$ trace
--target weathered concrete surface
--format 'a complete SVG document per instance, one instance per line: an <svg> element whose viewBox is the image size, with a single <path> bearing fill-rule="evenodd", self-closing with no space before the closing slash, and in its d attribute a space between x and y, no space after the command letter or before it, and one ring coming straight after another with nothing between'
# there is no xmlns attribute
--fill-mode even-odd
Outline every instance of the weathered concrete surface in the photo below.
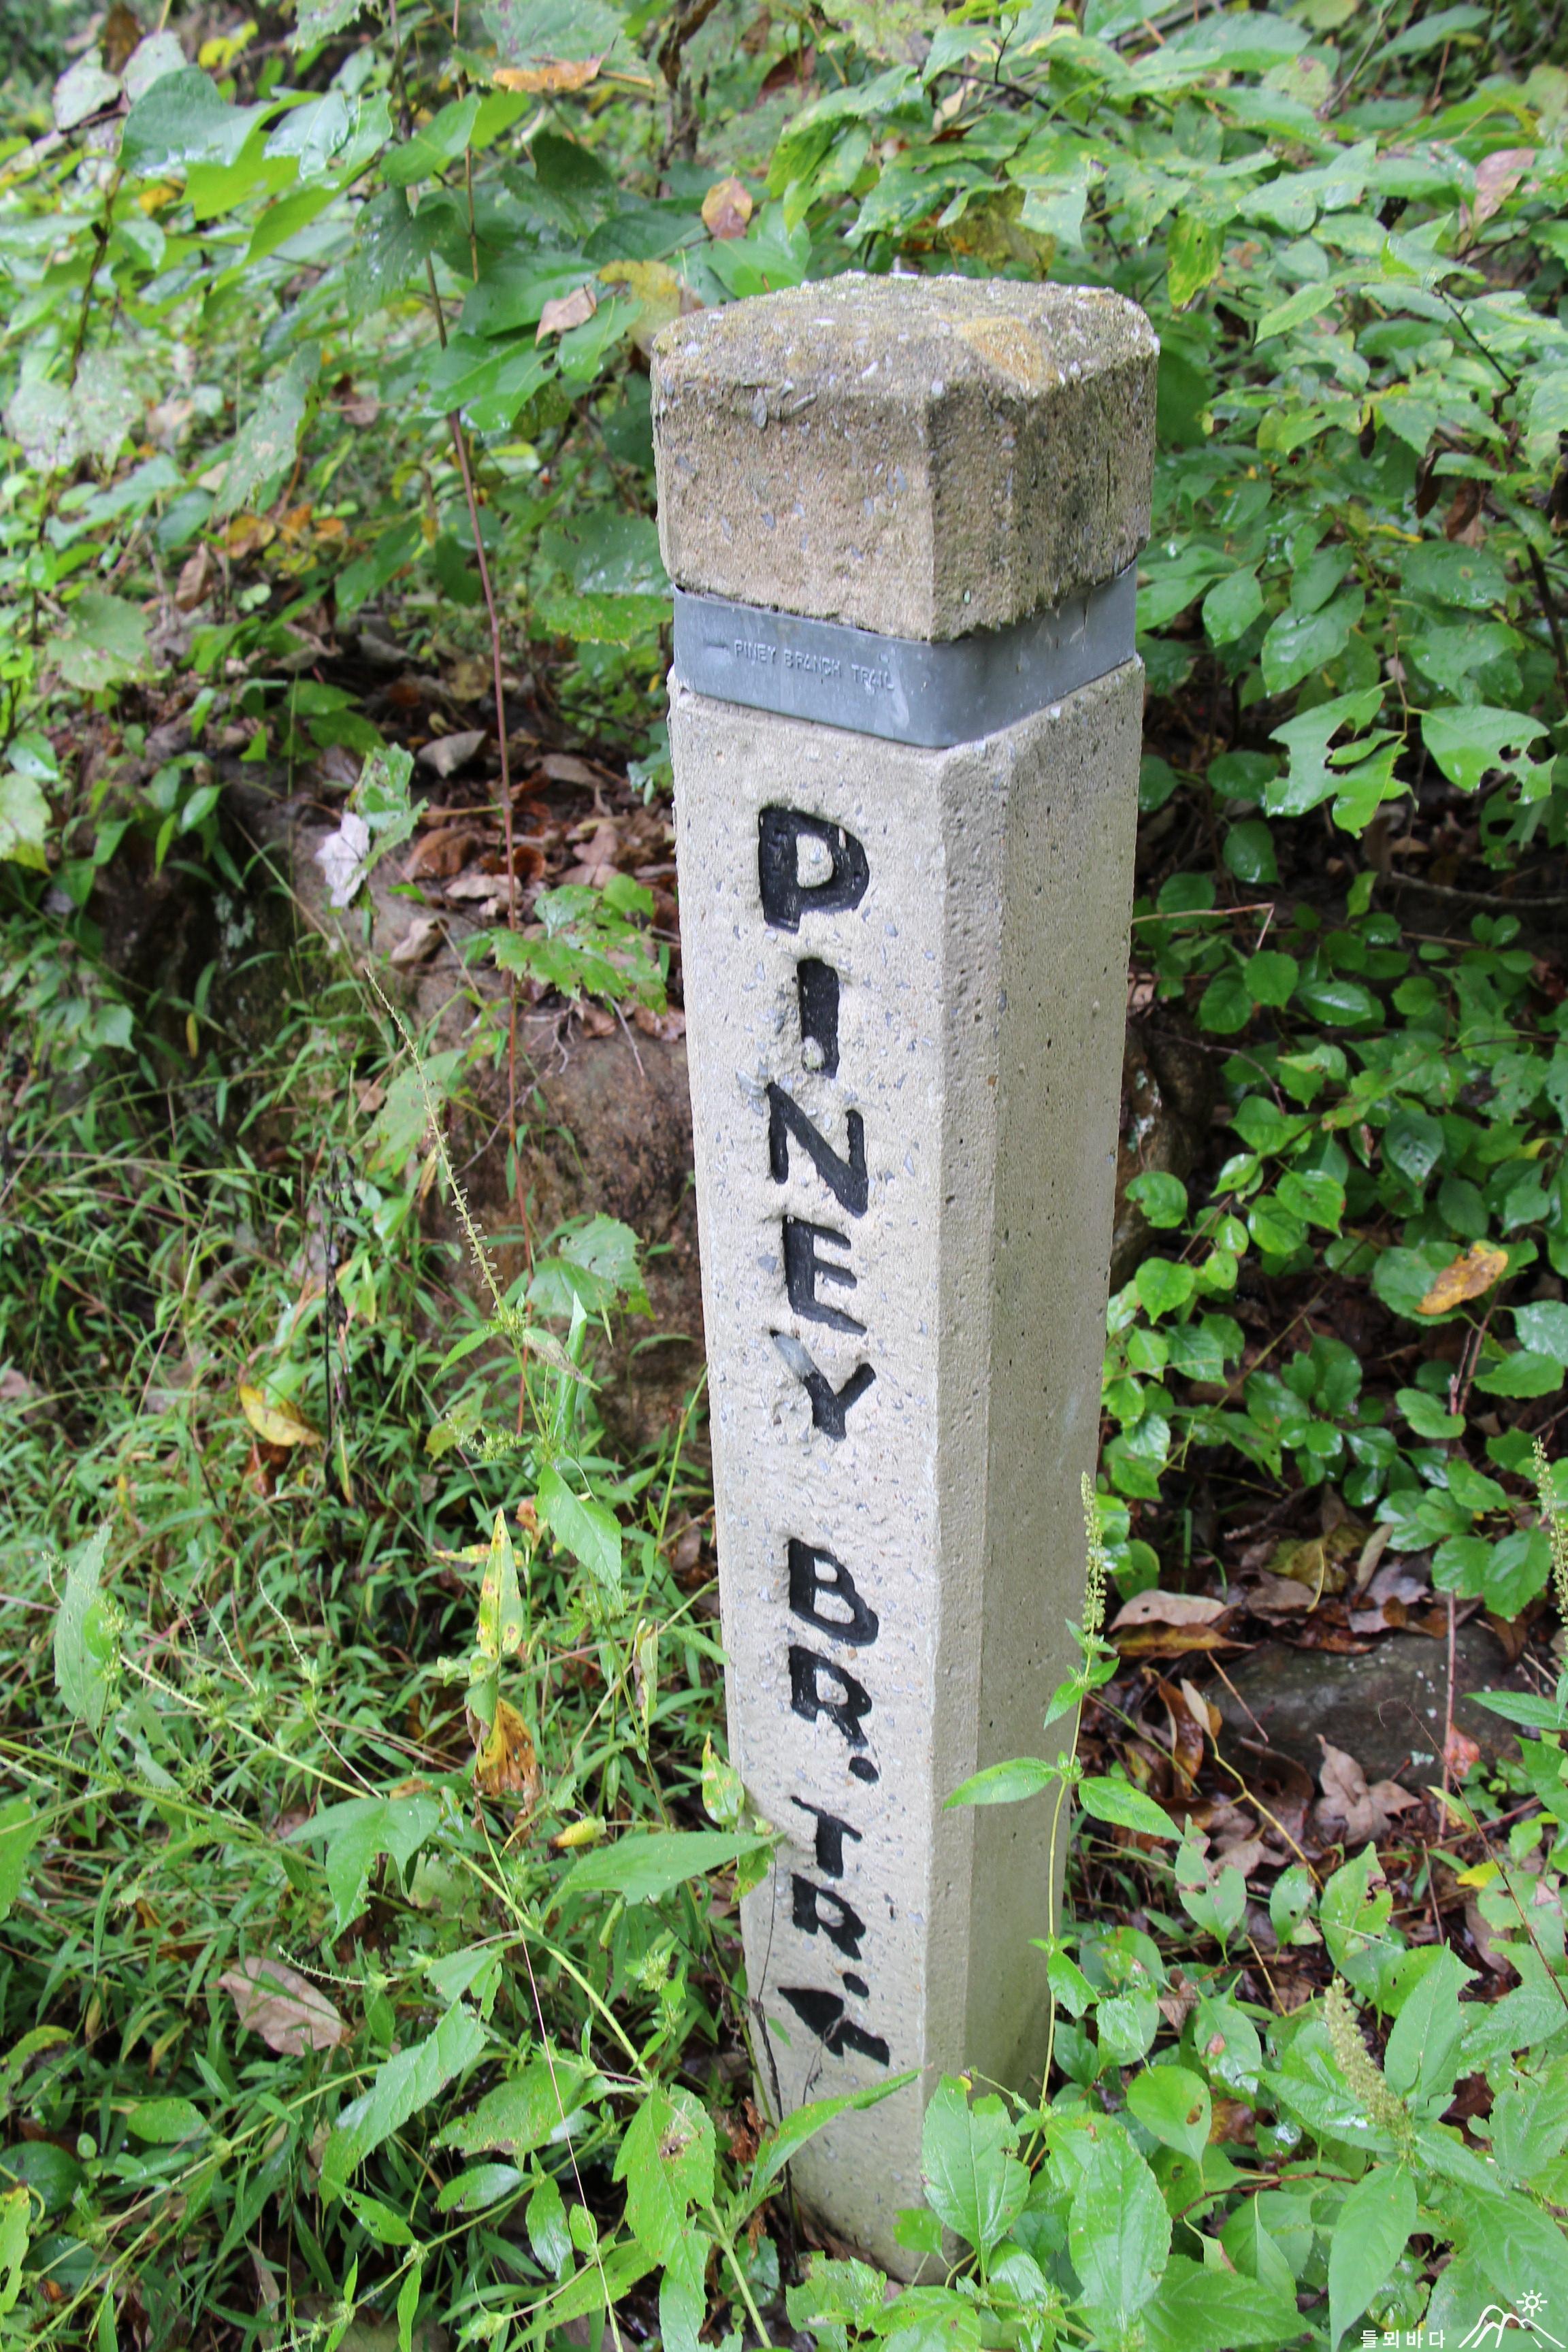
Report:
<svg viewBox="0 0 1568 2352"><path fill-rule="evenodd" d="M684 318L663 331L653 349L653 407L665 564L679 586L912 638L948 638L1015 622L1120 572L1148 537L1157 341L1137 307L1108 291L952 278L926 279L851 276Z"/></svg>
<svg viewBox="0 0 1568 2352"><path fill-rule="evenodd" d="M946 1795L977 1767L1041 1748L1044 1698L1068 1665L1084 1558L1079 1480L1095 1460L1143 673L1132 662L1005 732L945 751L920 751L672 691L681 902L731 1750L754 1800L788 1837L777 1869L743 1908L749 1984L767 2021L761 2095L784 2108L916 2068L921 2084L821 2134L794 2163L798 2193L881 2263L908 2273L894 2216L919 2199L921 2106L942 2072L965 2067L1025 2089L1038 2084L1046 1973L1028 1946L1048 1917L1047 1804L944 1812ZM780 818L802 819L781 865Z"/></svg>

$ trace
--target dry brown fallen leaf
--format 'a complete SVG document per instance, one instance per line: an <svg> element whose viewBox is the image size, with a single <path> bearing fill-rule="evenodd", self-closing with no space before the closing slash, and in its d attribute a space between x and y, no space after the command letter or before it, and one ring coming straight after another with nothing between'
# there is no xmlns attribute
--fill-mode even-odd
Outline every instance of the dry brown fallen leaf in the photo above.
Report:
<svg viewBox="0 0 1568 2352"><path fill-rule="evenodd" d="M1313 1606L1313 1595L1305 1584L1259 1570L1255 1583L1247 1589L1247 1605L1260 1614L1274 1615L1306 1612Z"/></svg>
<svg viewBox="0 0 1568 2352"><path fill-rule="evenodd" d="M318 1445L322 1442L320 1435L288 1401L271 1402L256 1387L241 1382L237 1394L245 1417L264 1443L287 1448L302 1444Z"/></svg>
<svg viewBox="0 0 1568 2352"><path fill-rule="evenodd" d="M1165 1592L1152 1589L1136 1595L1121 1607L1112 1623L1112 1632L1124 1626L1154 1623L1185 1625L1209 1622L1225 1612L1225 1604L1212 1597Z"/></svg>
<svg viewBox="0 0 1568 2352"><path fill-rule="evenodd" d="M753 210L752 199L738 178L731 174L717 182L706 192L701 207L701 217L711 236L718 241L744 236Z"/></svg>
<svg viewBox="0 0 1568 2352"><path fill-rule="evenodd" d="M1508 1252L1481 1242L1475 1243L1439 1273L1418 1304L1419 1313L1436 1316L1484 1295L1508 1269Z"/></svg>
<svg viewBox="0 0 1568 2352"><path fill-rule="evenodd" d="M536 333L536 344L551 334L560 334L585 323L594 317L597 305L597 298L591 285L585 284L571 295L552 299L544 304Z"/></svg>
<svg viewBox="0 0 1568 2352"><path fill-rule="evenodd" d="M407 970L416 966L431 953L441 937L441 925L436 918L419 917L413 921L407 931L390 951L389 961L395 969Z"/></svg>
<svg viewBox="0 0 1568 2352"><path fill-rule="evenodd" d="M1320 1778L1324 1810L1343 1822L1348 1841L1358 1843L1385 1835L1393 1818L1420 1801L1391 1779L1368 1786L1362 1766L1346 1752L1332 1746L1318 1734L1324 1755Z"/></svg>
<svg viewBox="0 0 1568 2352"><path fill-rule="evenodd" d="M431 769L442 779L447 779L469 761L482 747L487 738L485 729L461 730L439 736L421 747L416 755L418 761Z"/></svg>
<svg viewBox="0 0 1568 2352"><path fill-rule="evenodd" d="M233 1997L240 2026L259 2035L269 2049L280 2054L301 2055L307 2051L330 2049L349 2040L349 2031L331 2001L292 1968L268 1956L254 1956L219 1976L219 1986Z"/></svg>
<svg viewBox="0 0 1568 2352"><path fill-rule="evenodd" d="M1474 202L1466 208L1467 221L1472 233L1492 216L1513 192L1537 158L1535 148L1514 148L1492 152L1477 165Z"/></svg>

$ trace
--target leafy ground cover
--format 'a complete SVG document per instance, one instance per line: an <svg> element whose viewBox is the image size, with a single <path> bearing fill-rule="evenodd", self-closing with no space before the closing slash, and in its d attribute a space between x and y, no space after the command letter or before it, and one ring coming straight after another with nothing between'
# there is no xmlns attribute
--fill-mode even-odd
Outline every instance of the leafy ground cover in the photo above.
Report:
<svg viewBox="0 0 1568 2352"><path fill-rule="evenodd" d="M0 1259L7 1793L0 1811L0 2330L58 2346L722 2341L1180 2347L1552 2336L1568 2313L1563 1748L1552 1543L1568 1328L1564 579L1568 79L1556 18L1531 6L1307 0L1273 11L868 6L784 11L508 0L444 14L305 0L296 15L38 17L8 41L0 178L5 499L0 501L0 870L5 877ZM1202 1137L1174 1163L1135 1117L1128 1163L1145 1254L1111 1304L1077 1777L1076 1924L1041 1917L1055 2063L1037 2103L952 2082L927 2112L927 2205L904 2223L921 2279L900 2295L793 2210L784 2135L755 2112L732 1908L768 1840L723 1761L698 1403L649 1459L617 1459L592 1375L604 1328L642 1302L635 1238L604 1218L533 1230L514 1007L676 1034L681 1005L659 696L668 604L653 521L647 349L681 310L845 269L898 267L1094 281L1140 299L1163 336L1155 533L1139 572L1149 704L1130 1004L1209 1070ZM1432 1789L1247 1751L1216 1712L1248 1642L1352 1655L1412 1631L1439 1656L1480 1622L1496 1630L1519 1759L1493 1764L1447 1723ZM254 782L331 809L330 887L351 919L373 868L466 942L485 1016L460 1051L411 1049L386 997L268 933L236 796ZM470 1236L464 1281L421 1217L487 1064L503 1069L515 1231ZM165 885L204 919L166 966L107 955L117 911ZM1027 1759L969 1800L1052 1801ZM259 1034L242 1016L247 980L283 1007Z"/></svg>

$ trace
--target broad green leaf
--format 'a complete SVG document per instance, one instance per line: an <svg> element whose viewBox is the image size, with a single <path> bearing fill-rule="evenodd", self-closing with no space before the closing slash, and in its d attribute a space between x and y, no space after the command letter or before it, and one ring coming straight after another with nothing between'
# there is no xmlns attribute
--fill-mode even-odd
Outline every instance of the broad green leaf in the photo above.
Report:
<svg viewBox="0 0 1568 2352"><path fill-rule="evenodd" d="M1410 2174L1402 2168L1379 2165L1348 2191L1329 2238L1330 2347L1332 2352L1377 2293L1386 2285L1417 2221L1417 2197Z"/></svg>
<svg viewBox="0 0 1568 2352"><path fill-rule="evenodd" d="M688 2231L688 2216L692 2203L709 2204L714 2192L715 2128L705 2109L690 2091L651 2088L626 2132L616 2157L614 2178L626 2184L626 2222L642 2246L661 2263L669 2263L679 2253Z"/></svg>
<svg viewBox="0 0 1568 2352"><path fill-rule="evenodd" d="M137 2139L156 2145L174 2145L205 2135L209 2128L205 2119L191 2101L178 2096L141 2101L129 2110L126 2119L129 2129Z"/></svg>
<svg viewBox="0 0 1568 2352"><path fill-rule="evenodd" d="M27 1795L19 1795L0 1805L0 1921L6 1917L21 1888L32 1851L47 1825L47 1816L36 1812Z"/></svg>
<svg viewBox="0 0 1568 2352"><path fill-rule="evenodd" d="M292 465L310 392L321 364L319 350L312 348L296 352L279 374L266 384L255 410L233 443L225 467L223 485L215 511L218 516L228 516L249 505L265 487Z"/></svg>
<svg viewBox="0 0 1568 2352"><path fill-rule="evenodd" d="M1455 705L1427 710L1422 717L1423 740L1431 757L1446 776L1462 790L1475 791L1492 774L1530 780L1534 764L1528 755L1528 746L1548 734L1544 723L1524 713L1487 705ZM1550 760L1541 770L1542 789L1550 771Z"/></svg>
<svg viewBox="0 0 1568 2352"><path fill-rule="evenodd" d="M1222 257L1220 232L1213 221L1196 213L1178 212L1167 236L1166 253L1168 289L1173 307L1180 310L1218 276Z"/></svg>
<svg viewBox="0 0 1568 2352"><path fill-rule="evenodd" d="M293 1842L325 1843L324 1869L337 1908L336 1932L342 1933L363 1906L370 1872L382 1853L389 1854L401 1871L440 1823L443 1807L438 1797L417 1790L404 1796L350 1800L321 1811L290 1832Z"/></svg>
<svg viewBox="0 0 1568 2352"><path fill-rule="evenodd" d="M354 2169L385 2139L399 2129L484 2055L489 2039L485 2027L472 2011L459 2003L446 2011L432 2034L383 2061L369 2088L342 2109L326 2144L321 2172L321 2195L329 2201L342 2193Z"/></svg>
<svg viewBox="0 0 1568 2352"><path fill-rule="evenodd" d="M1563 1386L1565 1366L1558 1358L1521 1349L1487 1363L1476 1376L1474 1386L1482 1393L1504 1398L1529 1399L1554 1394Z"/></svg>
<svg viewBox="0 0 1568 2352"><path fill-rule="evenodd" d="M1265 687L1270 695L1281 694L1342 654L1365 607L1364 593L1356 589L1346 592L1324 609L1303 612L1289 609L1276 617L1263 641L1260 657Z"/></svg>
<svg viewBox="0 0 1568 2352"><path fill-rule="evenodd" d="M56 129L61 132L71 130L87 118L114 104L121 95L121 77L106 70L96 48L82 57L57 80L51 100Z"/></svg>
<svg viewBox="0 0 1568 2352"><path fill-rule="evenodd" d="M1263 314L1256 329L1256 341L1258 344L1302 327L1339 299L1342 290L1339 282L1331 279L1326 282L1310 283Z"/></svg>
<svg viewBox="0 0 1568 2352"><path fill-rule="evenodd" d="M58 647L58 668L68 683L86 692L102 691L137 675L143 667L147 657L148 618L139 606L121 597L95 590L83 591L71 607L68 630Z"/></svg>
<svg viewBox="0 0 1568 2352"><path fill-rule="evenodd" d="M928 2202L942 2221L985 2257L1009 2231L1029 2195L1029 2171L1016 2157L1018 2131L1001 2098L991 2094L971 2102L965 2084L951 2077L943 2079L928 2105L922 2128L921 2168Z"/></svg>
<svg viewBox="0 0 1568 2352"><path fill-rule="evenodd" d="M600 2078L574 2053L541 2050L531 2056L521 2073L488 2092L472 2112L446 2125L436 2143L468 2154L500 2149L519 2160L566 2133L568 2126L601 2088Z"/></svg>
<svg viewBox="0 0 1568 2352"><path fill-rule="evenodd" d="M193 67L162 76L131 109L122 129L119 161L123 171L143 179L187 170L194 164L231 164L237 159L254 128L276 110L264 107L240 108L224 100L211 76Z"/></svg>
<svg viewBox="0 0 1568 2352"><path fill-rule="evenodd" d="M1538 1356L1548 1357L1559 1364L1568 1367L1568 1305L1558 1300L1518 1305L1513 1309L1515 1333L1523 1347Z"/></svg>
<svg viewBox="0 0 1568 2352"><path fill-rule="evenodd" d="M56 1618L53 1646L56 1686L70 1713L96 1732L102 1723L118 1663L121 1612L100 1587L110 1530L107 1522L67 1559L64 1588Z"/></svg>
<svg viewBox="0 0 1568 2352"><path fill-rule="evenodd" d="M556 1889L558 1896L595 1892L613 1893L630 1902L658 1902L682 1883L759 1853L773 1844L773 1833L742 1834L715 1831L633 1832L578 1858Z"/></svg>
<svg viewBox="0 0 1568 2352"><path fill-rule="evenodd" d="M37 781L14 770L0 773L0 857L41 871L47 871L46 844L51 819L50 806Z"/></svg>
<svg viewBox="0 0 1568 2352"><path fill-rule="evenodd" d="M1094 2319L1103 2318L1116 2336L1123 2336L1156 2290L1166 2265L1171 2238L1171 2219L1153 2176L1124 2129L1104 2117L1099 2135L1089 2146L1068 2218L1068 2248L1082 2287L1082 2302Z"/></svg>
<svg viewBox="0 0 1568 2352"><path fill-rule="evenodd" d="M1175 1838L1180 1834L1173 1822L1156 1801L1124 1780L1107 1777L1087 1777L1077 1785L1077 1795L1082 1810L1097 1820L1145 1834L1163 1838Z"/></svg>
<svg viewBox="0 0 1568 2352"><path fill-rule="evenodd" d="M1424 1971L1403 2002L1384 2049L1384 2070L1390 2087L1434 2117L1447 2106L1463 2063L1461 2054L1468 2021L1459 1998L1475 1975L1451 1951L1440 1948L1438 1957Z"/></svg>
<svg viewBox="0 0 1568 2352"><path fill-rule="evenodd" d="M1264 597L1254 570L1239 570L1213 587L1204 599L1203 614L1205 629L1211 643L1217 646L1227 645L1243 636L1264 609Z"/></svg>
<svg viewBox="0 0 1568 2352"><path fill-rule="evenodd" d="M428 124L416 131L408 142L394 148L382 159L382 177L385 184L402 188L437 176L468 147L481 101L475 92L444 106Z"/></svg>
<svg viewBox="0 0 1568 2352"><path fill-rule="evenodd" d="M1203 2080L1179 2065L1159 2065L1146 2069L1133 2078L1127 2087L1127 2104L1137 2119L1163 2143L1194 2157L1200 2157L1208 2138L1212 2113L1209 2091Z"/></svg>
<svg viewBox="0 0 1568 2352"><path fill-rule="evenodd" d="M768 2184L776 2179L802 2146L841 2113L864 2111L918 2081L918 2072L908 2072L849 2094L813 2101L795 2110L758 2150L752 2179L752 2198L759 2198Z"/></svg>
<svg viewBox="0 0 1568 2352"><path fill-rule="evenodd" d="M1242 2352L1242 2348L1291 2344L1303 2331L1291 2279L1276 2249L1275 2260L1285 2275L1243 2275L1172 2254L1155 2293L1140 2315L1144 2352ZM1257 2197L1246 2201L1250 2208L1266 2201Z"/></svg>
<svg viewBox="0 0 1568 2352"><path fill-rule="evenodd" d="M1039 1793L1058 1777L1058 1767L1042 1759L1024 1758L1007 1760L984 1769L964 1780L945 1801L948 1807L1018 1802Z"/></svg>
<svg viewBox="0 0 1568 2352"><path fill-rule="evenodd" d="M0 2316L13 2311L23 2286L23 2269L29 2241L29 2222L32 2206L31 2193L26 2186L18 2186L0 2193Z"/></svg>
<svg viewBox="0 0 1568 2352"><path fill-rule="evenodd" d="M622 1590L622 1538L619 1524L611 1509L593 1497L579 1497L552 1466L542 1473L537 1499L540 1517L553 1537L577 1559L613 1604L620 1601Z"/></svg>

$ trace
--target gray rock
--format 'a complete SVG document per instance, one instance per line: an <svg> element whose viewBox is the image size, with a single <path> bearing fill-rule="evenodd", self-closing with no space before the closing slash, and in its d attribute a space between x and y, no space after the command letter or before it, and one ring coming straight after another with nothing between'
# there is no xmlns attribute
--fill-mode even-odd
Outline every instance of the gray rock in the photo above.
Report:
<svg viewBox="0 0 1568 2352"><path fill-rule="evenodd" d="M1323 1759L1319 1736L1356 1759L1370 1782L1391 1778L1416 1791L1439 1776L1447 1711L1447 1643L1416 1633L1394 1633L1360 1656L1302 1649L1275 1641L1261 1645L1227 1670L1237 1696L1217 1680L1206 1694L1224 1717L1238 1766L1261 1726L1270 1748L1300 1762L1316 1779ZM1489 1761L1510 1746L1512 1735L1502 1720L1461 1695L1486 1688L1518 1686L1497 1641L1484 1624L1476 1619L1458 1627L1456 1643L1456 1727L1477 1743Z"/></svg>

